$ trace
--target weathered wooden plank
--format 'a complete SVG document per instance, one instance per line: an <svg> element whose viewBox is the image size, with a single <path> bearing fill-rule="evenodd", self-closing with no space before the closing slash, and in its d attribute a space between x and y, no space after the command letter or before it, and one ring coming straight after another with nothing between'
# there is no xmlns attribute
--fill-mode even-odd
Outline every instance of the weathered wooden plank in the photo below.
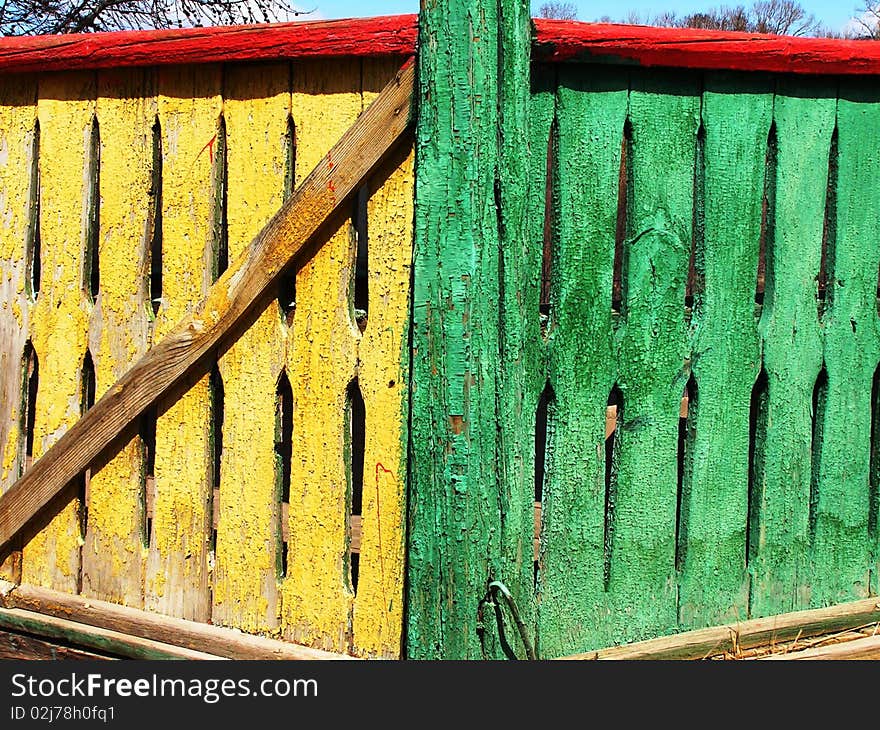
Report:
<svg viewBox="0 0 880 730"><path fill-rule="evenodd" d="M534 237L533 205L546 191L547 131L536 139L531 132L531 28L528 3L512 2L499 4L499 46L501 50L498 97L500 138L496 189L499 241L499 315L498 406L500 458L498 462L501 555L499 567L493 576L504 583L516 602L519 619L528 627L530 650L516 633L506 641L519 658L527 659L536 642L534 553L533 548L535 483L534 463L536 410L546 380L540 314L542 247ZM515 620L503 602L499 614L514 632ZM542 165L544 174L533 174ZM499 635L496 627L491 635Z"/></svg>
<svg viewBox="0 0 880 730"><path fill-rule="evenodd" d="M110 657L50 642L25 634L14 632L0 631L0 659L29 660L46 660L50 661L63 660L84 660L88 661L101 660L109 660Z"/></svg>
<svg viewBox="0 0 880 730"><path fill-rule="evenodd" d="M689 375L689 349L685 330L684 305L692 229L695 154L700 102L696 80L684 75L659 72L632 74L629 118L632 126L630 195L627 232L624 248L622 322L618 352L618 382L623 400L622 419L618 430L617 477L610 517L610 570L607 581L612 613L609 619L616 642L625 642L674 631L677 625L676 564L677 446L681 396Z"/></svg>
<svg viewBox="0 0 880 730"><path fill-rule="evenodd" d="M860 639L855 639L835 644L781 654L760 657L761 660L873 660L880 659L880 636L871 636Z"/></svg>
<svg viewBox="0 0 880 730"><path fill-rule="evenodd" d="M334 148L332 155L340 164L322 160L303 184L250 245L247 256L238 259L210 290L208 294L180 324L145 356L62 438L56 446L0 499L0 546L4 545L111 441L135 418L188 376L200 377L209 354L251 313L254 303L278 277L285 266L306 247L326 219L338 211L354 189L409 129L414 70L408 63Z"/></svg>
<svg viewBox="0 0 880 730"><path fill-rule="evenodd" d="M85 263L90 185L93 179L90 152L96 90L94 73L83 72L77 74L45 76L39 80L38 114L40 125L41 245L43 280L39 296L32 311L32 340L39 362L40 387L35 410L34 460L38 460L80 417L81 366L87 347L89 297ZM79 498L73 495L45 525L34 525L23 549L22 578L28 582L71 592L78 592L80 579L80 549ZM17 489L13 486L3 497L11 498ZM61 489L74 475L70 475L56 490Z"/></svg>
<svg viewBox="0 0 880 730"><path fill-rule="evenodd" d="M880 158L880 99L871 86L856 80L840 84L837 114L837 149L832 151L829 208L826 214L827 241L825 309L823 319L824 358L828 381L823 407L813 416L819 419L816 430L818 453L814 448L812 571L810 581L812 606L823 606L869 596L869 572L873 546L869 543L871 403L874 373L880 354L878 334L876 270L880 261L880 229L872 209L880 198L880 182L876 173Z"/></svg>
<svg viewBox="0 0 880 730"><path fill-rule="evenodd" d="M398 64L414 53L417 30L417 15L394 15L384 17L329 20L324 21L211 27L196 27L140 31L107 32L96 35L91 33L4 38L0 45L0 72L55 71L135 66L188 65L237 61L276 61L293 58L396 57Z"/></svg>
<svg viewBox="0 0 880 730"><path fill-rule="evenodd" d="M766 154L773 99L770 80L713 75L706 77L702 113L705 135L704 170L697 169L705 192L702 237L696 251L696 268L704 289L695 296L692 336L692 368L698 392L698 407L683 476L689 487L682 496L680 538L679 616L681 629L709 626L748 617L748 576L746 570L746 530L748 507L750 397L760 366L754 299L759 255Z"/></svg>
<svg viewBox="0 0 880 730"><path fill-rule="evenodd" d="M417 132L415 233L414 246L412 444L411 464L407 651L412 659L483 657L480 637L496 633L494 615L477 615L489 581L500 572L500 533L497 417L499 337L499 215L494 205L499 148L499 75L505 53L499 42L499 3L480 0L456 0L445 4L424 4L420 21L420 48L444 48L442 53L419 53L420 109Z"/></svg>
<svg viewBox="0 0 880 730"><path fill-rule="evenodd" d="M212 622L250 632L275 630L279 623L277 559L280 501L277 496L275 453L275 407L277 382L283 366L284 334L276 300L267 303L256 320L218 362L224 390L223 450L219 492L219 514ZM227 139L227 216L230 259L238 257L284 201L287 123L290 112L290 68L288 64L226 66L223 109Z"/></svg>
<svg viewBox="0 0 880 730"><path fill-rule="evenodd" d="M158 116L162 137L162 224L163 228L162 299L153 330L154 344L176 331L175 327L205 295L211 283L216 241L214 213L217 190L215 157L221 102L221 70L219 66L165 68L157 73ZM207 375L193 380L158 405L155 441L155 497L146 574L145 607L173 616L207 622L211 616L211 575L210 571L212 484L211 400Z"/></svg>
<svg viewBox="0 0 880 730"><path fill-rule="evenodd" d="M96 397L100 397L147 350L150 325L148 279L144 275L144 262L148 261L153 206L151 196L153 169L153 128L156 112L152 73L137 71L109 71L98 74L97 118L101 135L100 230L101 291L90 317L90 350L95 367ZM144 566L144 457L141 439L135 435L108 463L93 466L89 486L88 519L83 547L82 594L137 607L143 606Z"/></svg>
<svg viewBox="0 0 880 730"><path fill-rule="evenodd" d="M414 169L412 148L404 145L373 174L368 188L367 225L369 317L358 347L358 378L366 410L362 513L359 545L355 545L355 516L351 523L352 552L359 548L359 581L353 609L353 649L358 655L393 659L401 658L403 622L408 424L409 342L409 300L411 273ZM363 91L365 106L395 73L398 64L386 61L363 61Z"/></svg>
<svg viewBox="0 0 880 730"><path fill-rule="evenodd" d="M36 118L37 81L35 77L14 77L0 80L0 151L0 216L5 223L0 228L0 319L0 495L10 487L25 469L25 427L23 423L25 347L29 335L33 290L31 283L34 242L38 234L37 199L38 187ZM21 551L8 548L0 552L0 577L19 580Z"/></svg>
<svg viewBox="0 0 880 730"><path fill-rule="evenodd" d="M612 286L621 148L628 103L628 77L625 71L601 72L581 66L561 70L557 100L558 154L555 173L558 201L554 283L549 330L549 366L555 399L553 434L547 461L542 518L541 557L539 563L539 630L542 656L556 656L613 642L614 629L608 618L605 580L606 406L616 379L612 321Z"/></svg>
<svg viewBox="0 0 880 730"><path fill-rule="evenodd" d="M551 19L536 19L534 55L537 59L555 62L596 59L606 63L616 61L621 64L687 69L706 69L773 72L783 74L809 74L874 75L878 68L878 49L865 46L861 41L787 36L687 28L663 28L634 25L582 23Z"/></svg>
<svg viewBox="0 0 880 730"><path fill-rule="evenodd" d="M126 658L150 660L218 660L224 658L202 652L95 627L19 609L0 608L0 627L14 631L27 633L49 638L59 639L78 647L96 650L103 653Z"/></svg>
<svg viewBox="0 0 880 730"><path fill-rule="evenodd" d="M880 603L874 598L822 609L815 609L732 623L722 626L699 629L622 646L613 647L562 658L582 660L599 659L620 659L624 660L655 659L662 660L701 659L792 640L835 633L880 622Z"/></svg>
<svg viewBox="0 0 880 730"><path fill-rule="evenodd" d="M9 608L17 608L123 634L173 645L186 649L211 653L219 657L244 660L346 660L352 658L346 655L329 653L285 642L244 634L239 631L160 615L96 600L87 600L80 597L25 585L4 587L0 582L0 605Z"/></svg>
<svg viewBox="0 0 880 730"><path fill-rule="evenodd" d="M351 297L355 251L351 217L338 216L330 222L320 250L296 272L296 304L289 344L287 369L293 393L294 410L287 577L283 585L283 628L285 638L321 649L344 652L350 645L350 622L354 596L348 565L347 474L345 435L347 390L357 373L356 327ZM360 61L341 60L332 62L307 62L294 64L292 108L297 132L297 182L323 158L334 167L341 163L329 151L332 145L357 118L362 109Z"/></svg>
<svg viewBox="0 0 880 730"><path fill-rule="evenodd" d="M822 364L821 338L817 300L830 146L835 117L835 100L831 87L790 80L778 80L774 112L778 144L772 239L767 242L767 278L762 316L759 325L768 384L767 424L763 455L755 467L753 502L758 521L750 531L751 616L767 616L810 606L809 576L812 415L813 395Z"/></svg>

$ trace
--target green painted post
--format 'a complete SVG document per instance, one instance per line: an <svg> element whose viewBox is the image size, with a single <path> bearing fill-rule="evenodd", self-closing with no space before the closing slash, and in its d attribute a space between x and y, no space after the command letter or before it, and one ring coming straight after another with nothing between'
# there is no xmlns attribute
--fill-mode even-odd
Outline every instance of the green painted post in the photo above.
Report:
<svg viewBox="0 0 880 730"><path fill-rule="evenodd" d="M511 371L500 364L502 357L523 349L515 342L501 350L502 311L512 295L503 291L502 251L515 251L524 232L523 215L528 152L522 144L527 129L529 22L526 0L440 0L422 3L419 48L419 113L417 126L413 317L412 426L408 584L407 656L417 659L474 659L501 656L494 609L482 603L492 581L499 580L509 587L525 622L532 613L531 592L526 590L522 558L515 559L526 513L522 482L501 455L509 439L501 433L505 397L520 401L519 386L501 386L501 379ZM522 656L523 650L515 625L505 625L506 642Z"/></svg>

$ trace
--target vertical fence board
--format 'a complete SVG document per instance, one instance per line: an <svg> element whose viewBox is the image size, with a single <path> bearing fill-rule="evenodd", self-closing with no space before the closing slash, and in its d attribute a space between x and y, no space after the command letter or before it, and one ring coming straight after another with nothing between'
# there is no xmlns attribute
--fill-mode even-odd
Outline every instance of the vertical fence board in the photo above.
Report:
<svg viewBox="0 0 880 730"><path fill-rule="evenodd" d="M630 99L630 117L633 131L631 196L627 236L624 249L625 282L622 309L624 323L618 354L618 382L623 395L623 416L618 432L620 442L616 502L613 506L609 586L613 611L611 617L617 641L635 640L673 631L678 623L674 560L677 489L677 442L680 400L688 377L684 306L692 224L695 147L700 102L697 83L661 72L633 75Z"/></svg>
<svg viewBox="0 0 880 730"><path fill-rule="evenodd" d="M375 173L370 183L368 208L369 318L359 346L359 380L366 411L363 508L358 587L353 616L354 649L359 655L400 658L403 621L407 464L409 359L408 346L413 210L413 156L411 147L397 153ZM364 61L364 106L369 105L375 89L381 89L397 70L400 62Z"/></svg>
<svg viewBox="0 0 880 730"><path fill-rule="evenodd" d="M808 575L812 421L812 397L822 360L817 304L817 283L820 265L830 143L835 119L835 100L826 90L802 81L779 81L774 112L779 144L776 178L774 236L767 252L768 274L760 330L769 385L768 421L762 472L756 479L755 499L758 512L756 555L751 571L751 615L757 617L806 608L810 603Z"/></svg>
<svg viewBox="0 0 880 730"><path fill-rule="evenodd" d="M36 77L13 76L0 79L0 222L0 325L0 495L10 487L24 470L24 430L22 406L24 402L24 352L31 325L32 298L29 294L26 246L33 227L31 204L33 199L32 180L37 88ZM0 554L0 578L18 581L20 568L20 551L12 549Z"/></svg>
<svg viewBox="0 0 880 730"><path fill-rule="evenodd" d="M39 82L38 112L41 130L41 218L43 283L33 313L32 339L40 367L40 391L36 405L34 460L40 457L80 416L81 367L87 347L89 305L84 280L84 265L89 179L89 152L95 103L95 75L86 72L45 76ZM70 490L58 512L44 525L36 525L25 536L26 543L23 552L22 578L24 582L73 593L79 589L80 551L79 498Z"/></svg>
<svg viewBox="0 0 880 730"><path fill-rule="evenodd" d="M150 324L147 279L145 275L151 221L152 149L152 129L156 113L152 73L140 69L99 72L98 80L97 116L101 135L100 218L101 291L91 316L90 349L94 361L97 399L147 350ZM143 448L140 437L134 434L107 463L93 465L89 489L88 517L83 554L82 595L141 608L143 602L145 551L144 547Z"/></svg>
<svg viewBox="0 0 880 730"><path fill-rule="evenodd" d="M277 301L269 301L257 320L245 331L223 356L219 364L224 390L223 456L220 477L213 622L252 632L277 629L279 614L276 561L280 504L277 493L275 454L275 407L277 382L283 366L284 336ZM228 66L224 86L224 116L227 128L229 257L238 257L283 202L287 124L290 108L290 76L288 64Z"/></svg>
<svg viewBox="0 0 880 730"><path fill-rule="evenodd" d="M872 549L869 543L871 399L873 378L879 354L877 334L877 271L880 258L880 230L875 206L880 198L880 99L867 83L847 81L841 88L837 117L839 150L837 175L832 175L832 185L836 185L836 218L832 220L828 243L826 309L823 321L824 357L828 375L827 398L820 424L821 452L818 462L815 527L812 549L811 605L823 606L866 597L869 591L869 566Z"/></svg>
<svg viewBox="0 0 880 730"><path fill-rule="evenodd" d="M537 500L535 481L538 477L537 414L540 399L547 380L546 320L541 309L545 237L553 223L553 211L548 209L547 198L553 172L547 168L556 104L557 75L555 68L546 66L534 69L528 113L529 160L526 177L529 181L525 206L523 241L511 250L505 250L503 280L507 302L505 308L513 308L514 316L510 324L517 328L513 333L515 349L507 343L510 358L509 369L519 373L520 390L514 393L518 400L500 414L507 419L503 427L505 438L514 437L513 450L505 449L509 479L521 480L523 518L514 520L507 532L519 531L519 542L507 537L504 547L514 565L521 565L522 581L533 593L533 614L527 617L533 629L535 651L540 657L540 585L534 546L541 524L536 524L533 500ZM543 467L547 460L545 452Z"/></svg>
<svg viewBox="0 0 880 730"><path fill-rule="evenodd" d="M529 217L531 187L546 193L546 175L531 176L533 159L543 160L546 172L547 144L544 138L533 148L530 113L530 61L531 39L528 2L499 3L499 118L499 154L495 196L498 213L499 248L499 313L498 404L497 409L499 448L500 565L492 577L506 585L518 607L519 619L529 628L527 640L533 649L535 641L534 515L535 489L534 463L536 410L545 379L539 310L541 286L541 247L534 248ZM524 638L518 636L510 610L502 604L502 616L511 633L506 654L512 651L520 658L529 658Z"/></svg>
<svg viewBox="0 0 880 730"><path fill-rule="evenodd" d="M217 66L171 67L158 71L158 105L163 151L163 301L157 317L153 340L158 342L205 294L210 283L214 208L214 156L221 104L221 71ZM207 375L196 382L188 382L159 405L156 435L155 475L156 483L152 543L147 560L146 608L177 617L207 622L211 615L211 600L209 558L212 515L212 449L210 427L210 395Z"/></svg>
<svg viewBox="0 0 880 730"><path fill-rule="evenodd" d="M697 252L696 268L706 290L696 293L694 318L692 367L699 395L695 435L686 464L691 465L689 498L680 511L686 516L679 594L681 628L694 628L747 618L749 581L746 571L746 535L748 492L750 396L760 366L755 305L767 141L771 122L773 95L769 80L749 80L743 77L711 75L706 80L702 115L705 131L705 215L702 251Z"/></svg>
<svg viewBox="0 0 880 730"><path fill-rule="evenodd" d="M561 69L557 103L558 135L557 184L558 194L557 239L549 340L551 381L556 399L551 447L547 459L539 572L541 652L547 656L562 655L611 641L616 627L607 615L604 580L605 430L606 404L614 382L612 315L612 284L621 146L627 110L628 78L624 71L596 73L594 67Z"/></svg>
<svg viewBox="0 0 880 730"><path fill-rule="evenodd" d="M335 651L348 649L350 642L350 616L354 598L347 574L347 472L344 431L347 387L356 374L356 331L350 292L354 262L354 246L350 218L339 218L329 239L298 271L296 283L296 304L287 363L294 399L288 573L283 585L283 622L285 635L296 642ZM292 108L297 130L297 183L303 179L358 116L362 107L360 61L347 60L330 62L307 62L294 64Z"/></svg>

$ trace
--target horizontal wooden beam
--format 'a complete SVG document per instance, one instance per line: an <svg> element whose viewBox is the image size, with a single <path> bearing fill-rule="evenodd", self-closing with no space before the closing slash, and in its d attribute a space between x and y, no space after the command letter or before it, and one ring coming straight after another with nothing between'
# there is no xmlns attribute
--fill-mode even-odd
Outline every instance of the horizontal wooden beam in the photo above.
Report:
<svg viewBox="0 0 880 730"><path fill-rule="evenodd" d="M88 625L25 610L0 608L0 628L31 635L63 641L76 647L94 650L110 655L134 659L159 660L211 660L223 658L211 654Z"/></svg>
<svg viewBox="0 0 880 730"><path fill-rule="evenodd" d="M674 28L663 28L618 24L600 24L535 18L533 59L548 62L579 61L711 70L733 70L804 74L880 75L880 44L872 42Z"/></svg>
<svg viewBox="0 0 880 730"><path fill-rule="evenodd" d="M235 26L0 38L0 73L39 72L141 66L342 57L387 57L412 55L416 52L418 25L416 14L356 19ZM534 19L533 60L545 62L585 61L713 70L731 70L810 74L880 75L880 49L875 42L782 36L719 31Z"/></svg>
<svg viewBox="0 0 880 730"><path fill-rule="evenodd" d="M6 591L0 590L0 604L8 609L24 610L36 615L51 617L118 633L123 635L170 644L185 650L202 652L229 659L254 660L348 660L354 657L324 651L263 637L247 635L235 630L165 616L105 602L31 586L6 584Z"/></svg>
<svg viewBox="0 0 880 730"><path fill-rule="evenodd" d="M350 195L409 130L415 65L410 60L404 66L250 244L248 248L211 287L205 299L161 341L150 349L101 399L24 473L0 499L0 549L86 467L133 421L199 366L206 373L225 338L239 327L270 286L309 244L327 220L345 205Z"/></svg>
<svg viewBox="0 0 880 730"><path fill-rule="evenodd" d="M23 633L7 631L0 631L0 660L5 659L47 660L51 661L60 660L112 660L112 657L68 646Z"/></svg>
<svg viewBox="0 0 880 730"><path fill-rule="evenodd" d="M672 660L701 659L741 650L770 645L774 643L838 632L880 622L880 598L869 598L832 607L785 614L692 631L617 647L613 647L560 658L567 660L597 660L613 659L632 660L651 659Z"/></svg>
<svg viewBox="0 0 880 730"><path fill-rule="evenodd" d="M415 14L358 19L158 30L0 38L0 73L38 72L221 62L343 57L406 57L415 53L417 21Z"/></svg>
<svg viewBox="0 0 880 730"><path fill-rule="evenodd" d="M872 636L859 639L855 639L833 644L780 654L774 654L758 658L761 660L867 660L880 659L880 636Z"/></svg>

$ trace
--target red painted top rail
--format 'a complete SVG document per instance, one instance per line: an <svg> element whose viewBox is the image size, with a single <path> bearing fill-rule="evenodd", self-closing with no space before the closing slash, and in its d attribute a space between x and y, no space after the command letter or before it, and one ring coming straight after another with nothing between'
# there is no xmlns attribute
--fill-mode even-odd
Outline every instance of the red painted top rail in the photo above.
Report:
<svg viewBox="0 0 880 730"><path fill-rule="evenodd" d="M681 68L754 71L809 74L880 75L880 42L811 38L691 29L663 28L615 24L593 24L568 21L535 19L536 34L533 50L534 58L546 61L586 60Z"/></svg>
<svg viewBox="0 0 880 730"><path fill-rule="evenodd" d="M418 24L416 14L357 19L166 30L0 38L0 73L28 72L234 61L274 60L316 57L361 57L408 56L415 52ZM712 31L535 19L533 55L537 61L558 62L578 60L680 68L817 74L880 75L880 43Z"/></svg>

